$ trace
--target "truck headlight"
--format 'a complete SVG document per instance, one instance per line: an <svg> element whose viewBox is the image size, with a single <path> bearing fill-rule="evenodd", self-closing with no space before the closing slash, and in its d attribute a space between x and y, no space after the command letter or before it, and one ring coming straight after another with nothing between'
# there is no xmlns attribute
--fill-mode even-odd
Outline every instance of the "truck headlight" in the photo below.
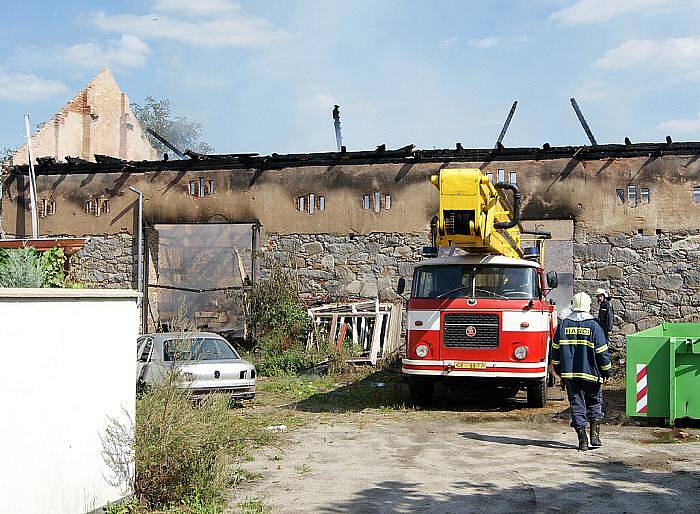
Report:
<svg viewBox="0 0 700 514"><path fill-rule="evenodd" d="M428 346L424 344L421 344L417 346L415 350L416 354L419 358L423 358L427 356L429 351Z"/></svg>
<svg viewBox="0 0 700 514"><path fill-rule="evenodd" d="M513 354L516 359L521 360L525 359L525 358L527 354L527 348L524 346L517 346L515 349Z"/></svg>

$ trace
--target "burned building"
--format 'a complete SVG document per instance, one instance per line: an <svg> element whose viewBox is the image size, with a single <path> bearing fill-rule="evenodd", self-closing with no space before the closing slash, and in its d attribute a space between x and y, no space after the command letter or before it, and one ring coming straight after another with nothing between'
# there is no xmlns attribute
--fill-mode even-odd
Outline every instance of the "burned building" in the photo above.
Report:
<svg viewBox="0 0 700 514"><path fill-rule="evenodd" d="M42 211L40 234L87 237L86 246L73 257L72 272L76 280L98 287L136 287L136 197L127 186L142 190L147 254L147 316L151 326L173 310L173 299L163 297L168 286L191 289L192 294L203 294L205 289L219 289L221 294L199 310L200 323L226 327L228 322L221 313L232 308L224 290L235 287L247 276L254 280L275 264L296 271L304 294L312 300L367 298L396 299L397 278L410 277L422 246L429 243L429 224L437 209L437 194L428 177L446 167L476 167L495 180L517 183L524 194L523 215L528 227L553 231L545 250L546 266L560 272L559 302L567 301L572 292L605 287L613 294L617 316L613 342L621 342L621 336L663 321L697 320L700 315L700 161L700 143L665 143L565 147L432 150L416 150L411 146L396 150L259 156L254 154L193 156L190 160L47 163L37 166L38 202L51 201L52 211ZM15 166L3 177L2 228L7 236L23 237L29 233L27 167Z"/></svg>

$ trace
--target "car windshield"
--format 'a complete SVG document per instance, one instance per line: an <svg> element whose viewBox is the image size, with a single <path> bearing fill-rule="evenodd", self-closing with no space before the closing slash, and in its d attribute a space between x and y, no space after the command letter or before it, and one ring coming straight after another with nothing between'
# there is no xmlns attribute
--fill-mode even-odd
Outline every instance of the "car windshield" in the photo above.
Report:
<svg viewBox="0 0 700 514"><path fill-rule="evenodd" d="M425 266L416 268L412 297L417 298L455 298L460 297L479 298L530 299L539 297L539 288L536 271L533 267L517 266L441 265L443 266Z"/></svg>
<svg viewBox="0 0 700 514"><path fill-rule="evenodd" d="M197 361L201 360L206 361L232 359L241 359L235 351L226 341L213 338L197 338L189 340L175 340L171 339L163 341L164 361Z"/></svg>

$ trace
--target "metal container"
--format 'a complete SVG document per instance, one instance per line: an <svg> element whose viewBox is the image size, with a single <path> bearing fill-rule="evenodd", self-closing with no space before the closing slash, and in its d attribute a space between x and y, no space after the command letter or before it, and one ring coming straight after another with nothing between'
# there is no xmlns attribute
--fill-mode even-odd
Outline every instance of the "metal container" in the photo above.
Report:
<svg viewBox="0 0 700 514"><path fill-rule="evenodd" d="M693 418L700 419L700 324L690 323L664 323L660 325L632 335L628 335L626 339L627 356L626 365L626 415L638 417L663 418L671 426L678 418Z"/></svg>

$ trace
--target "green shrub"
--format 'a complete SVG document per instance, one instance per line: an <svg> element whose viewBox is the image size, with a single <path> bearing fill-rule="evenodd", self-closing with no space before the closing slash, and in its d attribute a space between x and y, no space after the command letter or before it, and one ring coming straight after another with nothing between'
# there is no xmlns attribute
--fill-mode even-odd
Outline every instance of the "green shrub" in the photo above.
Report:
<svg viewBox="0 0 700 514"><path fill-rule="evenodd" d="M36 251L32 248L21 248L10 250L0 250L0 287L29 288L44 287L46 276L44 269Z"/></svg>
<svg viewBox="0 0 700 514"><path fill-rule="evenodd" d="M298 346L305 343L310 326L310 322L307 310L299 293L298 278L276 266L272 271L269 276L259 280L248 294L246 307L247 321L253 338L259 342L264 342L268 349L276 346L282 350Z"/></svg>
<svg viewBox="0 0 700 514"><path fill-rule="evenodd" d="M61 288L66 286L65 277L65 267L66 257L62 248L58 247L54 247L41 253L39 258L44 275L43 287Z"/></svg>

